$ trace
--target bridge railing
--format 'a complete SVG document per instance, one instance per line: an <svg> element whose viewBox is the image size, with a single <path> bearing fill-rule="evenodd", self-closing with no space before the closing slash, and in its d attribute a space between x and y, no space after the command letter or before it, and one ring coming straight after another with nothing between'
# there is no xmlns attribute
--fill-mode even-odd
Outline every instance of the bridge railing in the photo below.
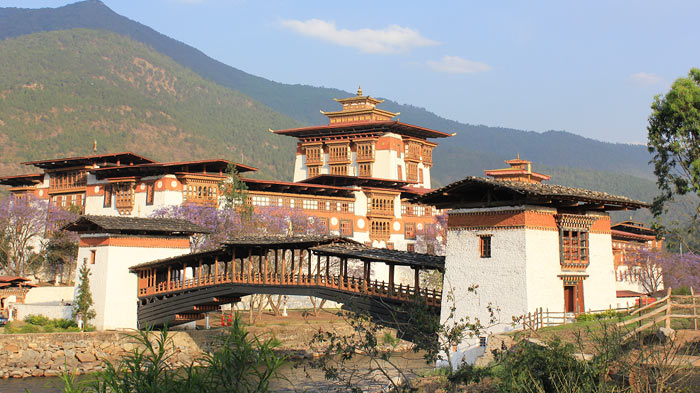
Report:
<svg viewBox="0 0 700 393"><path fill-rule="evenodd" d="M183 279L178 279L160 282L153 286L139 288L139 296L145 296L169 293L189 289L206 287L223 284L231 284L235 283L286 286L297 286L320 287L336 289L341 291L404 301L409 301L416 296L423 297L428 305L435 306L440 306L442 292L425 288L416 289L416 287L403 284L395 284L391 285L387 282L375 280L365 280L361 277L317 274L311 274L268 273L236 274L225 272L218 275L212 275Z"/></svg>

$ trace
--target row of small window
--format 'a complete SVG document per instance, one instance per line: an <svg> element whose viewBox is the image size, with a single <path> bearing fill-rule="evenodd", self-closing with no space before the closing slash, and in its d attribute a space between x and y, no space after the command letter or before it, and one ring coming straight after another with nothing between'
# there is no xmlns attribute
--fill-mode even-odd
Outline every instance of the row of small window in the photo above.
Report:
<svg viewBox="0 0 700 393"><path fill-rule="evenodd" d="M363 177L372 177L372 163L359 163L358 166L358 176ZM346 176L349 172L347 164L342 164L338 165L330 165L330 175L341 175ZM320 175L321 166L308 166L307 169L309 178L314 177Z"/></svg>
<svg viewBox="0 0 700 393"><path fill-rule="evenodd" d="M430 206L414 205L405 203L401 205L402 216L413 216L417 217L428 216L432 216L432 207Z"/></svg>
<svg viewBox="0 0 700 393"><path fill-rule="evenodd" d="M274 206L296 208L301 208L305 210L324 211L334 211L346 213L354 213L354 202L336 201L328 201L313 199L300 199L275 197L264 195L252 195L248 197L248 203L254 206Z"/></svg>
<svg viewBox="0 0 700 393"><path fill-rule="evenodd" d="M67 208L71 206L80 206L80 207L84 206L85 200L82 194L74 194L70 195L56 195L52 197L52 205L56 207Z"/></svg>
<svg viewBox="0 0 700 393"><path fill-rule="evenodd" d="M115 184L104 185L104 194L103 207L107 208L112 206L112 200L114 196L115 206L118 208L122 207L133 206L135 194L134 183L115 183ZM155 184L151 182L152 183L146 183L146 205L153 205L154 203Z"/></svg>
<svg viewBox="0 0 700 393"><path fill-rule="evenodd" d="M50 188L55 189L60 189L80 187L85 187L87 183L87 173L83 171L73 171L71 172L55 173L51 175L50 180Z"/></svg>

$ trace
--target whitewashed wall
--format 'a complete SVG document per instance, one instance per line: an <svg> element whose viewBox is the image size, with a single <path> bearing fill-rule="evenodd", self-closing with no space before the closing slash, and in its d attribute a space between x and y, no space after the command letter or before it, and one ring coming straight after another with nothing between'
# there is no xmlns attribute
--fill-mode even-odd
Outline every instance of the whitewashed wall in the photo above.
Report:
<svg viewBox="0 0 700 393"><path fill-rule="evenodd" d="M589 233L589 243L590 263L585 273L590 276L583 281L584 293L584 305L586 309L598 310L605 309L616 306L616 288L614 266L612 251L612 242L610 234L603 234Z"/></svg>
<svg viewBox="0 0 700 393"><path fill-rule="evenodd" d="M36 287L29 290L25 297L25 304L36 304L53 303L58 304L62 301L67 302L72 302L74 297L74 287L70 286L58 286L54 287Z"/></svg>
<svg viewBox="0 0 700 393"><path fill-rule="evenodd" d="M91 272L90 281L90 287L93 297L96 316L92 322L98 330L131 329L137 329L137 290L138 284L137 275L129 271L129 267L140 263L184 254L189 253L189 248L152 248L130 247L102 246L98 247L80 247L78 253L78 261L81 265L85 260ZM90 264L90 250L96 250L95 264ZM76 269L75 287L76 295L79 282L79 269Z"/></svg>

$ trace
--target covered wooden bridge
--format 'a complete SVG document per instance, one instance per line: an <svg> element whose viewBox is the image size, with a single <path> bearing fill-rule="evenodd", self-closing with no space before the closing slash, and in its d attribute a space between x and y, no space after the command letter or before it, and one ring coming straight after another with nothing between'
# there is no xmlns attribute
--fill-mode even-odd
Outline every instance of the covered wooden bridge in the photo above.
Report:
<svg viewBox="0 0 700 393"><path fill-rule="evenodd" d="M406 320L404 305L418 301L425 304L430 312L439 315L442 292L420 286L420 272L430 270L444 271L444 257L391 250L369 248L342 237L332 236L305 236L290 237L268 236L237 238L224 243L217 249L139 264L130 268L138 277L138 327L174 325L204 318L205 312L217 310L220 305L240 301L242 296L254 294L273 294L313 296L341 303L345 309L367 312L372 318L383 324L396 327ZM397 283L395 277L395 266L406 266L414 270L413 282L409 284ZM371 279L372 265L379 263L389 265L388 282Z"/></svg>

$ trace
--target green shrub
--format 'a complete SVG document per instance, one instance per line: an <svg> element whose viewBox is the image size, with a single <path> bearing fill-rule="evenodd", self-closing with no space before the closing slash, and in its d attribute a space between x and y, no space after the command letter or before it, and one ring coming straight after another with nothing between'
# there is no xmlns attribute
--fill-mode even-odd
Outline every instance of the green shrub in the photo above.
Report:
<svg viewBox="0 0 700 393"><path fill-rule="evenodd" d="M5 325L4 329L4 333L7 334L11 334L18 333L19 331L19 329L17 327L15 322L9 322Z"/></svg>
<svg viewBox="0 0 700 393"><path fill-rule="evenodd" d="M38 333L42 331L41 327L36 325L30 324L25 324L19 329L19 333Z"/></svg>
<svg viewBox="0 0 700 393"><path fill-rule="evenodd" d="M43 332L47 333L51 333L55 332L56 329L51 325L47 325L43 326Z"/></svg>
<svg viewBox="0 0 700 393"><path fill-rule="evenodd" d="M53 326L62 329L68 329L73 327L77 328L77 324L75 321L67 319L61 318L57 319L54 319L52 322Z"/></svg>
<svg viewBox="0 0 700 393"><path fill-rule="evenodd" d="M585 313L581 313L583 314L579 314L576 316L576 320L577 322L592 321L596 319L597 318L593 315L595 314Z"/></svg>
<svg viewBox="0 0 700 393"><path fill-rule="evenodd" d="M47 325L51 323L51 321L49 318L42 315L29 315L24 318L25 322L29 324L39 326L43 326Z"/></svg>
<svg viewBox="0 0 700 393"><path fill-rule="evenodd" d="M561 381L576 380L579 387L585 392L594 391L598 382L599 374L585 362L580 362L573 357L574 348L572 344L563 345L558 338L544 346L526 341L521 342L518 347L506 353L500 355L498 366L493 368L492 373L499 378L498 392L557 392Z"/></svg>

